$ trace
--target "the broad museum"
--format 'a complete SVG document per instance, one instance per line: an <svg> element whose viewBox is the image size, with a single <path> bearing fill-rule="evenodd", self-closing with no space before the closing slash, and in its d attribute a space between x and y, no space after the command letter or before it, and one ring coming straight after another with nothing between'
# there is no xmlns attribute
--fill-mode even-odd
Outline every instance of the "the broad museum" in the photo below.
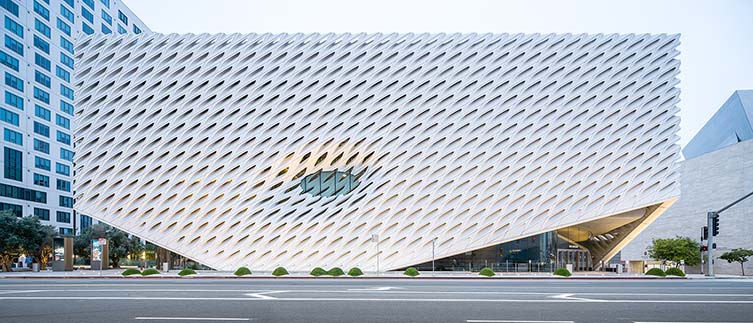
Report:
<svg viewBox="0 0 753 323"><path fill-rule="evenodd" d="M537 270L570 264L576 270L594 270L602 267L675 201L679 194L678 171L678 35L620 34L184 34L96 35L81 39L76 49L75 205L78 211L215 269L230 270L245 265L257 271L281 266L300 272L314 267L357 266L369 271L431 266L432 258L440 270L475 270L486 265L497 270Z"/></svg>

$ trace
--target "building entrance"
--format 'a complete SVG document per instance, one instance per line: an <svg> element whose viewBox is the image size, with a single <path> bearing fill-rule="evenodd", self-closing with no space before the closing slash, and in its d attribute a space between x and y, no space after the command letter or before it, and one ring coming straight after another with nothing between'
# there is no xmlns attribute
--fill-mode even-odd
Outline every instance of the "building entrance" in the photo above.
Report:
<svg viewBox="0 0 753 323"><path fill-rule="evenodd" d="M558 249L557 255L557 263L558 267L564 268L568 264L573 264L573 271L589 271L593 269L591 257L589 250L575 249Z"/></svg>

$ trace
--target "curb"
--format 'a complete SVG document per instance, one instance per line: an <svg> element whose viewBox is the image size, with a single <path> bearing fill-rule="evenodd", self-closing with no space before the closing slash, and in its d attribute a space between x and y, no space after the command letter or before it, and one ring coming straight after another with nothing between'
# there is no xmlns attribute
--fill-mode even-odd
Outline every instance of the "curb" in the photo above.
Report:
<svg viewBox="0 0 753 323"><path fill-rule="evenodd" d="M218 280L320 280L684 280L690 278L684 277L644 277L640 276L636 277L589 277L585 276L572 277L543 276L541 277L438 277L418 277L414 278L406 277L325 277L299 276L278 277L268 276L237 277L233 276L180 276L175 276L158 276L154 275L150 276L43 276L45 277L31 276L0 277L0 280L5 279L126 279L130 280L149 279L196 279L201 280L205 279L209 280L213 279Z"/></svg>

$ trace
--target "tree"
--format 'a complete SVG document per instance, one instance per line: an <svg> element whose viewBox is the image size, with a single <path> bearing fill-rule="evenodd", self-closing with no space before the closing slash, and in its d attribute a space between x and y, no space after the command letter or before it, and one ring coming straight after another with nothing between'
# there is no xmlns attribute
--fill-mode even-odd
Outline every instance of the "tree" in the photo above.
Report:
<svg viewBox="0 0 753 323"><path fill-rule="evenodd" d="M648 250L648 255L652 258L656 260L673 262L676 267L681 261L684 261L686 265L693 266L700 264L700 244L692 239L687 237L681 237L679 236L675 238L659 239L654 239L651 246Z"/></svg>
<svg viewBox="0 0 753 323"><path fill-rule="evenodd" d="M723 253L719 258L727 261L728 263L739 262L741 266L741 271L743 276L745 276L744 269L744 263L747 262L749 257L753 256L753 250L739 248Z"/></svg>
<svg viewBox="0 0 753 323"><path fill-rule="evenodd" d="M89 259L91 252L91 239L104 238L108 239L108 257L110 264L113 268L119 268L119 260L131 254L140 251L141 246L138 242L138 238L134 237L130 237L124 232L103 224L95 224L85 230L78 236L74 239L74 253L85 259Z"/></svg>
<svg viewBox="0 0 753 323"><path fill-rule="evenodd" d="M42 225L37 217L30 217L18 218L10 210L4 210L0 212L0 266L3 271L10 271L11 263L12 258L24 253L33 256L44 266L49 261L48 256L51 250L52 237L56 234L52 226Z"/></svg>

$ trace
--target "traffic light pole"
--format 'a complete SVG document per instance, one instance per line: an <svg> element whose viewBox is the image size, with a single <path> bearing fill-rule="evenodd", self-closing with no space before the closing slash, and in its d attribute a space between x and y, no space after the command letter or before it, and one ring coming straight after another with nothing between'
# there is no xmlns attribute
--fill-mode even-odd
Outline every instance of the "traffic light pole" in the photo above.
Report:
<svg viewBox="0 0 753 323"><path fill-rule="evenodd" d="M714 277L713 268L713 244L714 236L713 232L709 232L707 242L707 267L706 276ZM714 212L707 212L707 219L708 231L712 231L714 218L718 216L718 214Z"/></svg>
<svg viewBox="0 0 753 323"><path fill-rule="evenodd" d="M708 237L707 266L707 271L706 276L714 277L713 268L713 264L714 260L713 253L714 247L713 241L715 234L716 236L718 226L715 227L715 219L718 223L719 214L742 201L749 197L753 196L753 191L717 211L713 211L707 212L707 223L709 232Z"/></svg>

